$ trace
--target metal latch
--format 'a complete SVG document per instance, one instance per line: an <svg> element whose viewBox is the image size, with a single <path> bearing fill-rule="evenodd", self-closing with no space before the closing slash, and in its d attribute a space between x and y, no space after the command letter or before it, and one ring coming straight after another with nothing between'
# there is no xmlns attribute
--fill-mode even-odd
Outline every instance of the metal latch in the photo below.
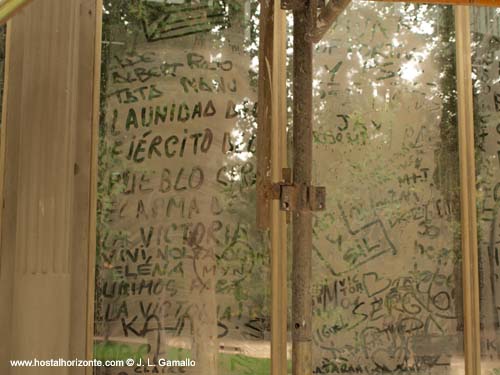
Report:
<svg viewBox="0 0 500 375"><path fill-rule="evenodd" d="M285 168L283 171L283 181L279 183L272 183L272 193L270 198L279 200L280 210L288 212L287 221L289 221L289 213L296 211L322 211L326 209L326 187L310 186L306 186L294 185L292 177L292 172L290 168Z"/></svg>

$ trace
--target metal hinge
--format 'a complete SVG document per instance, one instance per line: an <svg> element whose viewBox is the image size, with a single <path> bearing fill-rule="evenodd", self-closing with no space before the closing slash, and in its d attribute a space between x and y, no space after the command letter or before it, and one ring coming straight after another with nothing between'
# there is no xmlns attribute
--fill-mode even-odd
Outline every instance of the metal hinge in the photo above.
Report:
<svg viewBox="0 0 500 375"><path fill-rule="evenodd" d="M302 186L293 184L292 171L290 168L283 168L283 181L278 183L273 183L272 185L270 198L273 199L279 200L279 206L281 210L287 212L287 223L289 220L289 214L294 211L323 211L326 207L326 188L317 186Z"/></svg>

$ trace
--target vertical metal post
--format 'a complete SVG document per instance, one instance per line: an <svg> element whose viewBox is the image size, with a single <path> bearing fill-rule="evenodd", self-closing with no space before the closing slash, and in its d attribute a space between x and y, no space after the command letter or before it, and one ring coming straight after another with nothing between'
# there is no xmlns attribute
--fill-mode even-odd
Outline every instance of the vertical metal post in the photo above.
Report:
<svg viewBox="0 0 500 375"><path fill-rule="evenodd" d="M299 192L297 209L293 211L293 262L292 285L292 363L294 375L310 375L312 370L312 326L311 280L312 228L312 214L307 206L307 187L311 185L312 153L312 42L309 35L313 27L313 16L311 10L310 0L298 2L293 12L294 21L293 32L293 47L294 51L293 60L293 181Z"/></svg>
<svg viewBox="0 0 500 375"><path fill-rule="evenodd" d="M272 341L271 345L272 375L287 375L287 319L288 303L287 299L288 289L287 235L286 214L280 210L279 200L273 200L271 204L271 219L270 223L271 245L271 262L272 298L271 323ZM286 164L287 136L286 138L287 115L286 62L287 30L286 25L286 12L281 9L280 1L274 0L273 27L273 48L271 102L272 106L271 145L271 183L279 183L283 180L282 171Z"/></svg>
<svg viewBox="0 0 500 375"><path fill-rule="evenodd" d="M480 336L479 293L480 295L477 237L476 188L474 137L473 100L471 49L469 8L465 6L456 6L455 10L457 73L458 117L460 172L461 211L462 248L463 289L464 311L464 341L465 375L477 375L481 374L480 363L481 359Z"/></svg>
<svg viewBox="0 0 500 375"><path fill-rule="evenodd" d="M282 170L286 162L286 125L287 121L286 106L287 101L286 88L286 15L279 0L260 0L260 23L259 66L257 152L257 224L259 228L269 230L271 242L271 337L271 374L276 375L286 375L287 371L287 252L286 219L285 213L281 211L279 201L272 197L273 185L282 183Z"/></svg>

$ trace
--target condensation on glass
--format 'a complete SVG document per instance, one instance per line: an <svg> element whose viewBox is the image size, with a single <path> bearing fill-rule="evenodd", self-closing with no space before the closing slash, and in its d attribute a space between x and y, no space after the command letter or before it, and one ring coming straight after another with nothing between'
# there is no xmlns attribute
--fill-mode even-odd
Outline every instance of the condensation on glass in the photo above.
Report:
<svg viewBox="0 0 500 375"><path fill-rule="evenodd" d="M500 229L499 213L500 201L500 17L500 8L490 8L472 7L471 15L472 48L473 52L472 61L473 69L472 74L474 93L474 120L477 178L479 271L480 281L480 314L482 374L495 374L500 373L500 342L498 341L500 332L500 286L499 279L500 263L499 259Z"/></svg>
<svg viewBox="0 0 500 375"><path fill-rule="evenodd" d="M314 185L327 186L327 211L315 215L313 261L313 370L317 373L379 373L464 374L461 268L460 193L459 174L454 15L452 7L409 4L354 1L314 50Z"/></svg>
<svg viewBox="0 0 500 375"><path fill-rule="evenodd" d="M270 370L269 255L267 234L257 231L255 220L255 155L258 42L258 7L256 1L239 0L190 2L181 0L136 2L113 0L104 3L100 130L99 137L98 204L94 355L98 359L146 359L194 360L197 366L179 366L168 371L190 374L268 374ZM131 374L167 370L137 367L95 368L96 374Z"/></svg>

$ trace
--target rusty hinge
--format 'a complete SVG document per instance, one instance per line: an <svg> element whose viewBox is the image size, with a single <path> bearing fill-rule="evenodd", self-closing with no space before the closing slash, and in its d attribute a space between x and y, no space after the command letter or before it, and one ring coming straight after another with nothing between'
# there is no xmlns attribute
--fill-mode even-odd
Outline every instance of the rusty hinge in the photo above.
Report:
<svg viewBox="0 0 500 375"><path fill-rule="evenodd" d="M289 221L289 213L299 210L302 211L321 211L326 209L326 187L310 186L301 186L293 184L292 172L290 168L283 168L283 181L279 183L273 183L271 187L271 193L269 198L279 200L280 210L288 212L287 221Z"/></svg>

